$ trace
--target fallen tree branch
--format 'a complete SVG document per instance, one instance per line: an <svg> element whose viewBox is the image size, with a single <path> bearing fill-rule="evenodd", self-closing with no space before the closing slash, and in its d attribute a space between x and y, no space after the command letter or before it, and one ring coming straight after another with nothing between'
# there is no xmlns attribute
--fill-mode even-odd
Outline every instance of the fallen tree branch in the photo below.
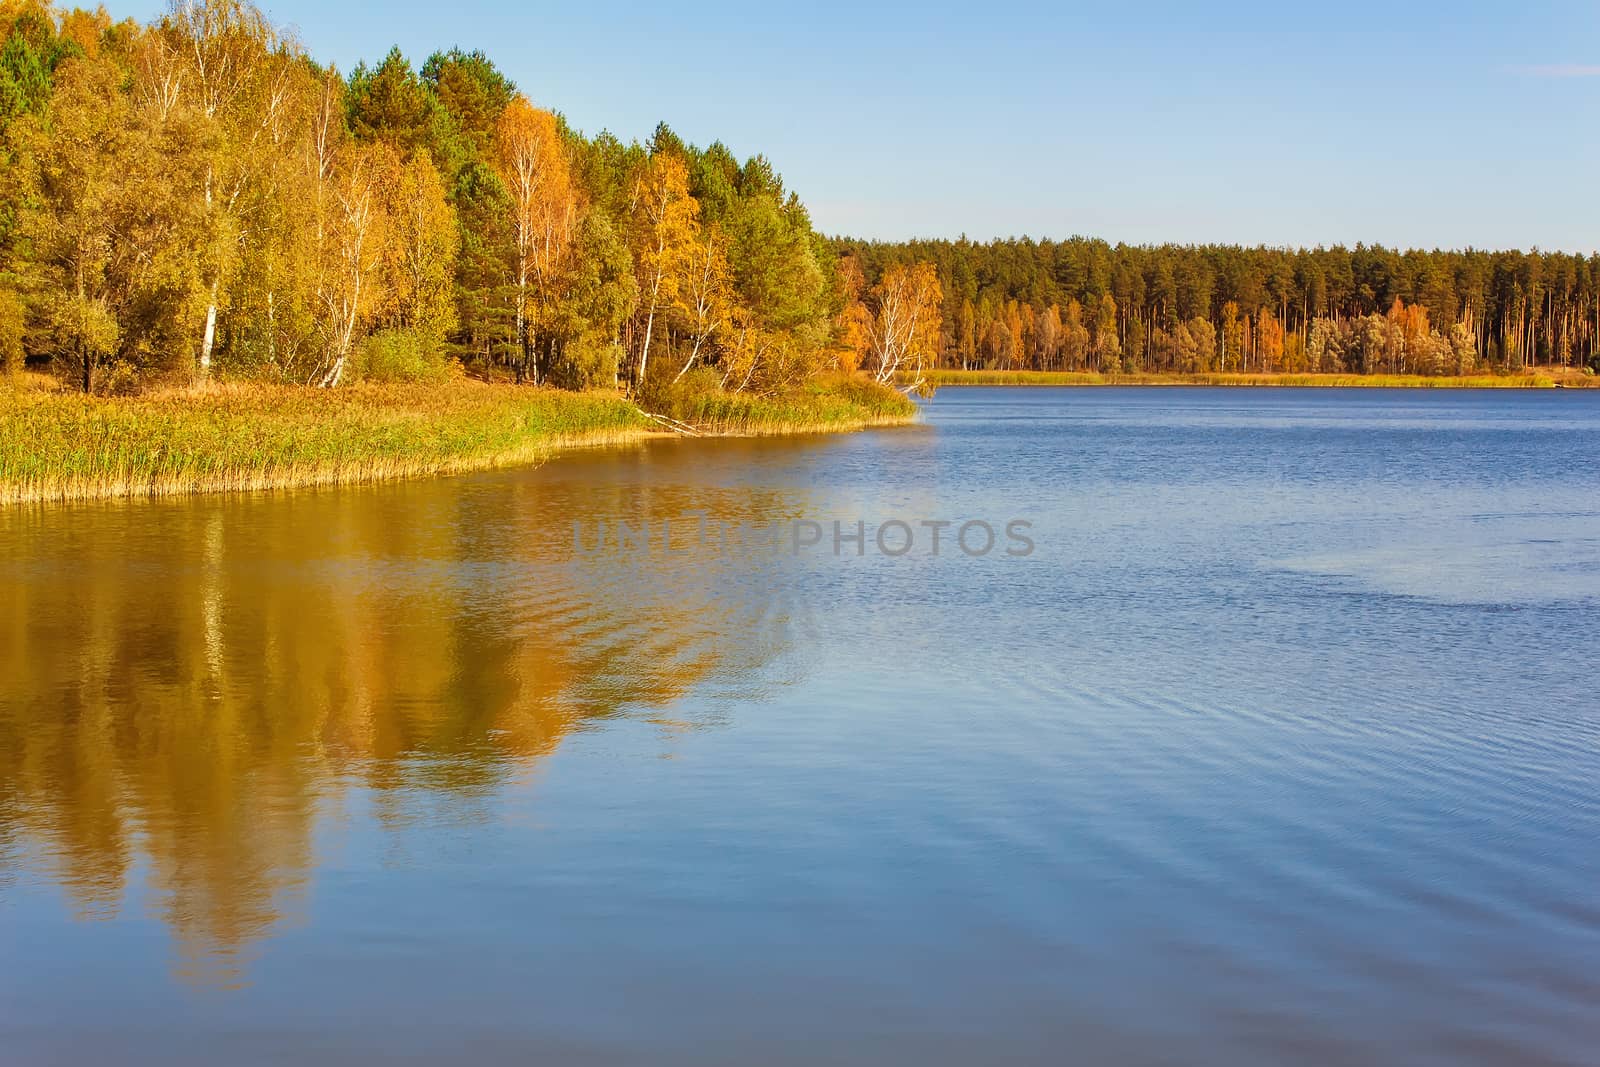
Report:
<svg viewBox="0 0 1600 1067"><path fill-rule="evenodd" d="M645 417L665 427L673 432L684 436L697 437L708 436L705 431L675 419L662 415L645 411L641 408L640 413Z"/></svg>

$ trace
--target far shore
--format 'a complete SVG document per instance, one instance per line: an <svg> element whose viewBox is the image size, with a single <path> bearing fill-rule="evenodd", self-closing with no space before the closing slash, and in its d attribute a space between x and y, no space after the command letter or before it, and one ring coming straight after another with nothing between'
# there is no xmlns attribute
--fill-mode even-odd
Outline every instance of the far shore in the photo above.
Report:
<svg viewBox="0 0 1600 1067"><path fill-rule="evenodd" d="M435 385L360 385L336 389L218 384L123 398L94 397L50 387L41 375L11 387L0 378L0 505L352 485L539 463L566 449L630 443L660 436L751 436L837 432L911 423L918 419L916 404L894 390L857 377L811 384L783 396L723 394L681 397L669 410L648 412L616 392L579 393L460 379Z"/></svg>
<svg viewBox="0 0 1600 1067"><path fill-rule="evenodd" d="M1283 373L1269 374L1221 373L1121 373L978 370L937 370L924 373L924 381L931 386L1051 386L1055 387L1162 386L1336 388L1515 389L1600 388L1600 378L1572 368L1541 368L1534 371L1507 375L1437 376L1377 374L1368 375Z"/></svg>

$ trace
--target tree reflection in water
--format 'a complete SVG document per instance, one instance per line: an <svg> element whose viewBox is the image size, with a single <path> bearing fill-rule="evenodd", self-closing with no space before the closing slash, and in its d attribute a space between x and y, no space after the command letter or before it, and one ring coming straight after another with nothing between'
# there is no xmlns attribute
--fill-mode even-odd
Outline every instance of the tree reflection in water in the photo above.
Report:
<svg viewBox="0 0 1600 1067"><path fill-rule="evenodd" d="M188 981L239 984L252 949L274 933L313 890L318 823L336 824L353 791L366 791L379 823L398 832L412 819L489 819L491 795L538 765L574 727L610 716L664 708L691 690L748 700L778 677L799 607L778 579L784 558L730 554L686 540L676 555L574 551L572 523L625 518L694 528L698 512L731 524L782 521L806 503L800 493L687 476L694 456L664 445L568 458L552 469L359 490L0 512L4 596L0 608L0 876L55 883L83 918L115 917L140 881L177 942L180 972Z"/></svg>

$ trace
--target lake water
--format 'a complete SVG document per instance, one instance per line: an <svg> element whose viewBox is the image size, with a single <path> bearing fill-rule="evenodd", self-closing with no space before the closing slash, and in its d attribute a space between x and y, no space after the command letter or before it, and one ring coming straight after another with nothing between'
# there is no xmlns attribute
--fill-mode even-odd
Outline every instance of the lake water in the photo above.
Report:
<svg viewBox="0 0 1600 1067"><path fill-rule="evenodd" d="M810 1063L1589 1064L1600 1047L1600 708L1595 660L1600 598L1600 394L1172 389L944 390L919 428L775 441L671 441L569 456L540 468L363 489L0 512L0 1061L7 1063ZM999 531L992 553L928 552L923 523L980 520ZM618 521L669 525L670 551L598 538ZM898 519L920 540L904 557L880 553L871 531ZM831 534L869 524L864 554ZM1003 528L1026 520L1030 555Z"/></svg>

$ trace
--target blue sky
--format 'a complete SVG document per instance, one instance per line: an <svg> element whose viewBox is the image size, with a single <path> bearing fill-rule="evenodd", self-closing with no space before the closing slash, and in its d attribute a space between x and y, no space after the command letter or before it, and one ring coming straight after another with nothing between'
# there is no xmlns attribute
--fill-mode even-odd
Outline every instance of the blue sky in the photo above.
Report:
<svg viewBox="0 0 1600 1067"><path fill-rule="evenodd" d="M644 139L663 118L691 142L725 141L738 155L768 154L826 232L876 237L1090 235L1131 242L1229 242L1295 245L1367 243L1600 250L1600 4L1593 0L1354 2L1301 5L1291 2L983 4L667 4L456 2L349 3L267 0L263 6L278 23L292 25L313 54L348 67L398 44L416 62L441 47L483 48L538 104L561 111L580 129ZM114 13L150 17L160 3L112 4Z"/></svg>

